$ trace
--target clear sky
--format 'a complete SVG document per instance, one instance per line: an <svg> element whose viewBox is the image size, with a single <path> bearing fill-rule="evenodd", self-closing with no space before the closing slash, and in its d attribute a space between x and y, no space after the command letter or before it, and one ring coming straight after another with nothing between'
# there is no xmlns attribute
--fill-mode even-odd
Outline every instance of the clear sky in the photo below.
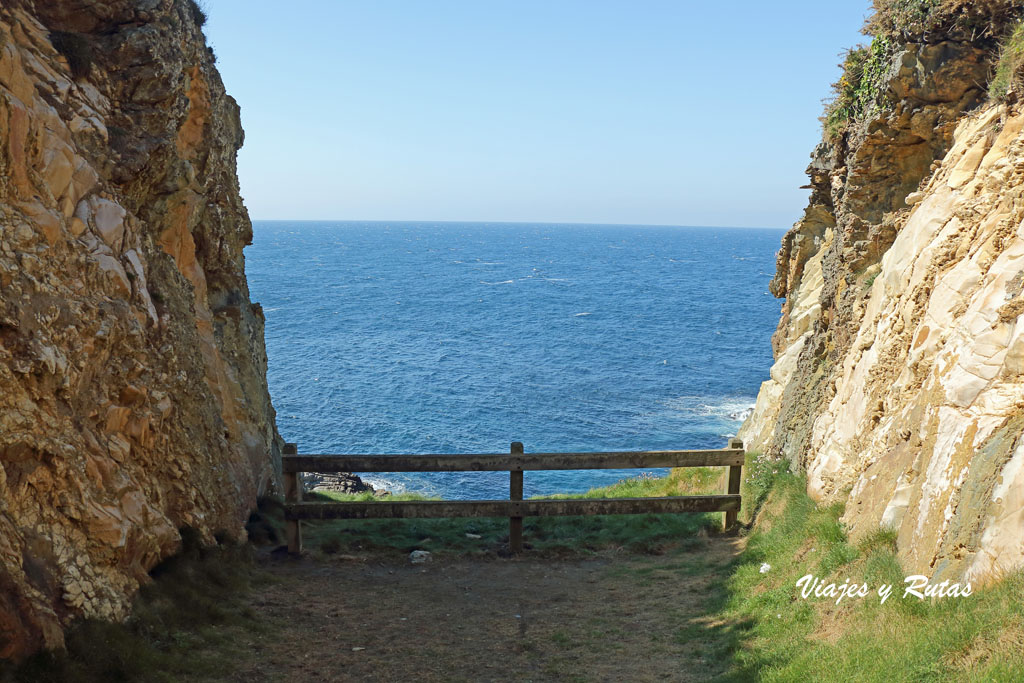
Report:
<svg viewBox="0 0 1024 683"><path fill-rule="evenodd" d="M205 29L229 93L239 101L247 140L238 157L242 193L253 219L541 221L726 226L788 227L799 217L806 199L804 168L820 134L819 115L843 49L866 39L859 34L870 0L684 1L612 0L205 0L209 20Z"/></svg>

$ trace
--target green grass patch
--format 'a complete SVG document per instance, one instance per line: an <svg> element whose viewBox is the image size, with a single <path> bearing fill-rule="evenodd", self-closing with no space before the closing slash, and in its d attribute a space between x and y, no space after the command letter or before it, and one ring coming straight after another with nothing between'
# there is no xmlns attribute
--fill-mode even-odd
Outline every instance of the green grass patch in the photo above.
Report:
<svg viewBox="0 0 1024 683"><path fill-rule="evenodd" d="M741 487L742 505L739 517L748 527L753 523L757 514L766 501L772 489L777 478L790 470L787 461L775 460L756 452L747 452Z"/></svg>
<svg viewBox="0 0 1024 683"><path fill-rule="evenodd" d="M507 518L473 518L469 519L389 519L303 521L303 544L314 552L330 555L369 551L391 551L410 552L417 549L438 552L477 554L489 552L503 541L507 542L508 526ZM370 492L347 494L331 492L315 492L304 495L306 500L328 502L370 502L382 500ZM417 494L390 494L383 500L396 501L438 500Z"/></svg>
<svg viewBox="0 0 1024 683"><path fill-rule="evenodd" d="M989 97L996 102L1005 102L1013 91L1019 91L1022 84L1022 73L1024 73L1024 22L1019 22L1000 47L998 60L993 77L989 85Z"/></svg>
<svg viewBox="0 0 1024 683"><path fill-rule="evenodd" d="M313 551L327 555L346 554L363 551L401 551L424 550L437 553L494 555L506 553L508 541L508 518L469 518L465 519L398 519L332 520L303 523L304 544ZM686 546L688 539L721 525L721 513L702 514L614 515L528 518L524 522L524 543L527 550L536 553L561 555L619 549L645 553L662 553L671 547ZM691 495L722 492L725 468L679 468L664 477L655 477L647 473L580 494L549 496L554 499L648 497ZM320 492L306 495L308 500L339 501L379 501L372 493L344 494ZM390 495L387 500L429 500L414 494ZM257 520L260 526L276 524L277 538L283 538L280 524Z"/></svg>
<svg viewBox="0 0 1024 683"><path fill-rule="evenodd" d="M372 491L367 491L355 494L347 494L329 491L319 491L305 494L306 500L320 500L326 502L332 501L345 502L361 502L384 501L394 502L407 501L419 501L440 500L440 497L430 497L413 493L391 493L382 498L378 496Z"/></svg>
<svg viewBox="0 0 1024 683"><path fill-rule="evenodd" d="M90 619L75 624L66 633L66 652L39 652L16 667L0 668L0 681L33 683L52 682L174 681L197 678L216 679L229 675L237 658L245 655L237 643L238 634L265 629L243 602L243 596L257 581L268 580L253 566L251 546L227 544L203 548L195 531L183 529L183 551L152 570L153 581L141 589L133 604L131 617L123 624Z"/></svg>
<svg viewBox="0 0 1024 683"><path fill-rule="evenodd" d="M698 495L710 493L721 493L724 488L725 468L693 467L672 469L666 477L657 477L649 473L642 473L638 476L625 479L608 486L595 488L583 494L558 494L547 497L553 499L626 498L631 497L663 497L689 495Z"/></svg>
<svg viewBox="0 0 1024 683"><path fill-rule="evenodd" d="M748 537L747 546L728 581L728 599L717 616L724 620L748 626L731 632L733 665L725 680L793 681L798 680L919 681L935 680L996 681L1024 680L1024 613L1020 608L1024 591L1024 571L967 597L923 600L903 596L905 574L896 556L896 532L883 528L852 544L840 522L841 506L818 506L806 494L806 480L777 467L760 505L758 520ZM834 599L813 596L803 600L796 582L807 573L838 584L848 581L868 584L871 591L866 597L848 598L836 605ZM893 585L893 593L883 605L876 591L881 584Z"/></svg>

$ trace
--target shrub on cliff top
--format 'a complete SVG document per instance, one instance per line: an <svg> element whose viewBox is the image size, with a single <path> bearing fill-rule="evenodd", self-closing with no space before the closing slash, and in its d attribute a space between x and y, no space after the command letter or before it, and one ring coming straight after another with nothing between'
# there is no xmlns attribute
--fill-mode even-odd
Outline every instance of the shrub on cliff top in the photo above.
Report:
<svg viewBox="0 0 1024 683"><path fill-rule="evenodd" d="M974 41L996 38L1005 32L1005 28L1019 18L1024 10L1024 0L873 0L874 12L867 22L864 32L870 35L883 36L905 41L929 41L949 38L966 39Z"/></svg>
<svg viewBox="0 0 1024 683"><path fill-rule="evenodd" d="M187 5L190 15L197 26L201 27L205 25L207 21L207 16L204 6L197 0L187 0Z"/></svg>
<svg viewBox="0 0 1024 683"><path fill-rule="evenodd" d="M849 50L842 63L843 75L833 86L834 97L827 102L822 121L826 139L834 143L856 122L875 114L884 105L885 75L893 57L901 45L912 42L935 42L945 40L966 40L981 46L993 46L1024 18L1024 0L873 0L873 12L863 29L864 33L873 37L871 44ZM1012 86L1018 70L1024 69L1016 59L1024 63L1024 57L1015 57L1013 40L1009 40L990 91L995 99L1000 99ZM1024 35L1019 42L1024 46Z"/></svg>

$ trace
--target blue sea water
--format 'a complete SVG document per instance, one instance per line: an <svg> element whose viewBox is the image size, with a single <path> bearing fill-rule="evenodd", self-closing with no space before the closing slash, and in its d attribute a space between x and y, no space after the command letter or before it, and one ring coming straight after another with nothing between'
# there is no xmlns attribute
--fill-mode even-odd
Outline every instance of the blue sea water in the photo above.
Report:
<svg viewBox="0 0 1024 683"><path fill-rule="evenodd" d="M752 405L771 364L770 340L781 306L767 291L782 230L591 225L257 221L246 259L252 298L265 307L268 380L282 435L306 453L503 453L512 441L523 441L527 452L722 448ZM366 474L366 480L394 491L409 490L455 499L508 497L507 472ZM584 491L640 472L586 470L525 473L525 495Z"/></svg>

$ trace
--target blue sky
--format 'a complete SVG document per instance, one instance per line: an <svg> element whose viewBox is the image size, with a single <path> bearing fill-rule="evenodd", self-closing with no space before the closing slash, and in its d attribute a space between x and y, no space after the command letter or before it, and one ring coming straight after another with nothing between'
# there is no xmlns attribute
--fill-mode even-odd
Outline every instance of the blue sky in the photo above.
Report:
<svg viewBox="0 0 1024 683"><path fill-rule="evenodd" d="M843 49L866 39L859 34L870 0L828 0L701 2L641 0L454 1L442 0L205 0L209 20L205 28L227 88L240 104L247 141L238 156L242 193L253 219L290 219L528 221L787 227L799 217L806 199L804 168L821 132L818 118Z"/></svg>

